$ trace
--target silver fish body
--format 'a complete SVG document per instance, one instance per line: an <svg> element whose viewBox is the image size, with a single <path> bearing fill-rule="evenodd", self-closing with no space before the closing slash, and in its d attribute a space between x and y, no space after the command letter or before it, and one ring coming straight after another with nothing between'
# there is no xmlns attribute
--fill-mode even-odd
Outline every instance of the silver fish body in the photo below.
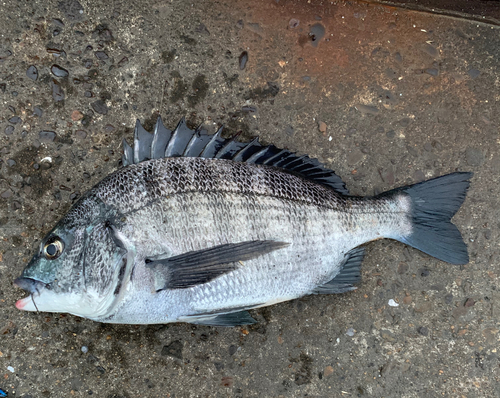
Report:
<svg viewBox="0 0 500 398"><path fill-rule="evenodd" d="M161 155L180 146L172 144L178 127L156 157L154 141L161 138L145 136L147 154L142 153L141 141L127 157L135 161L105 178L84 196L43 240L39 250L16 283L32 294L15 305L20 309L70 313L103 322L135 324L165 323L178 321L227 326L254 322L246 310L318 293L339 293L351 290L359 280L363 250L360 245L379 238L391 238L405 242L445 261L463 263L468 261L466 248L457 229L449 221L464 200L470 173L456 173L409 187L402 188L371 198L347 196L340 186L318 182L318 171L309 160L290 155L290 162L310 171L299 173L288 164L278 168L272 159L279 151L268 152L267 163L255 164L248 156L245 162L235 160L250 144L238 144L235 152L221 148L215 153L227 153L229 158L186 156L186 152L203 140L202 151L207 152L214 136L194 134L184 140L182 153L167 157ZM231 142L222 141L225 149Z"/></svg>

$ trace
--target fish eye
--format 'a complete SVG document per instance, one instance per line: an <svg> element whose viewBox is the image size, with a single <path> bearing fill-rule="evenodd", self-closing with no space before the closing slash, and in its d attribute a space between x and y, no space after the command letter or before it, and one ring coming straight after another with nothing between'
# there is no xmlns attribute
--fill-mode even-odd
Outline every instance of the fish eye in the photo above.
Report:
<svg viewBox="0 0 500 398"><path fill-rule="evenodd" d="M46 258L49 259L55 259L59 257L62 253L64 249L64 244L62 240L58 237L56 236L48 240L44 246L43 252Z"/></svg>

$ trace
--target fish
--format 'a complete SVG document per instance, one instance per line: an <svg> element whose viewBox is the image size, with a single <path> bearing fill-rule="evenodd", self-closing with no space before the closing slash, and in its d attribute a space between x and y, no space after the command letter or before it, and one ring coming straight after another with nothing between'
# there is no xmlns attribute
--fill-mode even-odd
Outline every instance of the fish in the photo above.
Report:
<svg viewBox="0 0 500 398"><path fill-rule="evenodd" d="M122 166L85 193L42 240L31 260L13 284L30 294L14 304L19 310L68 313L100 322L122 324L157 324L180 322L214 326L234 326L256 323L249 310L315 294L338 294L355 290L361 281L361 269L366 243L384 238L400 241L440 260L453 264L468 264L467 247L458 228L450 221L465 200L473 173L457 172L368 197L351 196L342 179L316 159L270 145L263 146L257 138L245 144L234 137L222 138L222 127L212 135L202 127L190 129L183 118L174 130L167 129L159 116L152 134L137 119L132 147L123 139Z"/></svg>

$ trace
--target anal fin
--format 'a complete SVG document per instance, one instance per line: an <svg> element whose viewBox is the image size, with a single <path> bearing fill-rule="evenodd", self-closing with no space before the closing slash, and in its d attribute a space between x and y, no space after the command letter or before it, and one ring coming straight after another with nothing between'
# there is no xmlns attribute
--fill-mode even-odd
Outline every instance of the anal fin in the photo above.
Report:
<svg viewBox="0 0 500 398"><path fill-rule="evenodd" d="M361 278L361 264L364 256L365 250L363 247L357 247L346 253L344 260L337 275L333 279L326 283L315 288L312 292L314 294L336 294L351 291L356 289L355 284L360 282Z"/></svg>

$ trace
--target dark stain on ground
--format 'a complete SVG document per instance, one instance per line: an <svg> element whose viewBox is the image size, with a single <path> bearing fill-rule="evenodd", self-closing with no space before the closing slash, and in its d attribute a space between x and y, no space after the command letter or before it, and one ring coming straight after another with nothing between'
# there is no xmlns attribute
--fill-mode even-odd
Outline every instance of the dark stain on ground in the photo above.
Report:
<svg viewBox="0 0 500 398"><path fill-rule="evenodd" d="M183 348L183 344L180 340L176 340L167 345L163 346L161 353L162 356L169 356L182 360L183 358L182 352Z"/></svg>
<svg viewBox="0 0 500 398"><path fill-rule="evenodd" d="M21 237L17 236L13 236L12 238L12 242L14 246L18 247L22 245L23 245L23 239Z"/></svg>
<svg viewBox="0 0 500 398"><path fill-rule="evenodd" d="M308 384L311 383L312 377L312 365L313 361L306 353L301 353L299 358L292 358L290 362L300 363L300 369L295 373L294 378L295 383L298 385Z"/></svg>
<svg viewBox="0 0 500 398"><path fill-rule="evenodd" d="M235 112L237 113L231 113L229 114L230 118L229 119L224 125L224 129L225 131L231 133L229 134L234 134L240 132L251 132L250 127L243 117L241 117L241 113L239 112Z"/></svg>
<svg viewBox="0 0 500 398"><path fill-rule="evenodd" d="M198 42L195 39L190 37L186 35L181 35L180 38L183 42L189 45L194 45Z"/></svg>
<svg viewBox="0 0 500 398"><path fill-rule="evenodd" d="M262 87L258 87L254 89L247 92L244 96L244 100L253 100L259 102L261 102L267 99L275 97L279 93L279 89L278 85L274 82L267 82L267 86Z"/></svg>
<svg viewBox="0 0 500 398"><path fill-rule="evenodd" d="M97 25L92 33L92 38L95 40L104 41L105 43L109 43L115 40L112 33L107 24L103 23L105 24L99 24Z"/></svg>
<svg viewBox="0 0 500 398"><path fill-rule="evenodd" d="M234 82L238 80L239 76L238 74L233 74L232 76L228 76L228 74L224 72L223 71L223 76L226 83L229 88L232 88Z"/></svg>
<svg viewBox="0 0 500 398"><path fill-rule="evenodd" d="M161 55L162 61L166 64L168 64L175 60L176 50L177 49L173 49L169 51L163 51Z"/></svg>
<svg viewBox="0 0 500 398"><path fill-rule="evenodd" d="M113 392L106 396L106 398L130 398L130 395L126 392L119 393L117 392Z"/></svg>
<svg viewBox="0 0 500 398"><path fill-rule="evenodd" d="M142 126L144 127L146 131L151 132L153 132L159 115L155 112L152 113L152 114L143 121L141 121ZM126 133L128 134L123 134L123 137L132 139L130 133ZM121 136L121 131L120 134Z"/></svg>
<svg viewBox="0 0 500 398"><path fill-rule="evenodd" d="M17 163L9 169L9 174L20 174L23 178L23 185L31 186L31 193L29 194L33 199L37 199L41 197L52 188L52 181L46 168L50 167L52 171L58 168L62 162L62 158L58 157L53 159L52 163L43 164L39 166L38 170L34 168L35 160L38 156L38 149L32 146L24 149L16 153L12 158Z"/></svg>
<svg viewBox="0 0 500 398"><path fill-rule="evenodd" d="M193 80L192 87L194 93L188 97L188 103L190 107L194 107L201 101L206 97L208 90L209 86L206 80L205 75L199 75Z"/></svg>
<svg viewBox="0 0 500 398"><path fill-rule="evenodd" d="M117 360L123 366L128 366L128 363L127 356L120 343L115 340L116 341L113 341L111 345L111 349L105 352L106 361L109 362L114 362Z"/></svg>
<svg viewBox="0 0 500 398"><path fill-rule="evenodd" d="M173 87L170 93L170 101L171 103L175 103L182 100L187 92L188 89L186 84L179 72L175 71L174 70L171 74L172 78L173 76L174 82Z"/></svg>

